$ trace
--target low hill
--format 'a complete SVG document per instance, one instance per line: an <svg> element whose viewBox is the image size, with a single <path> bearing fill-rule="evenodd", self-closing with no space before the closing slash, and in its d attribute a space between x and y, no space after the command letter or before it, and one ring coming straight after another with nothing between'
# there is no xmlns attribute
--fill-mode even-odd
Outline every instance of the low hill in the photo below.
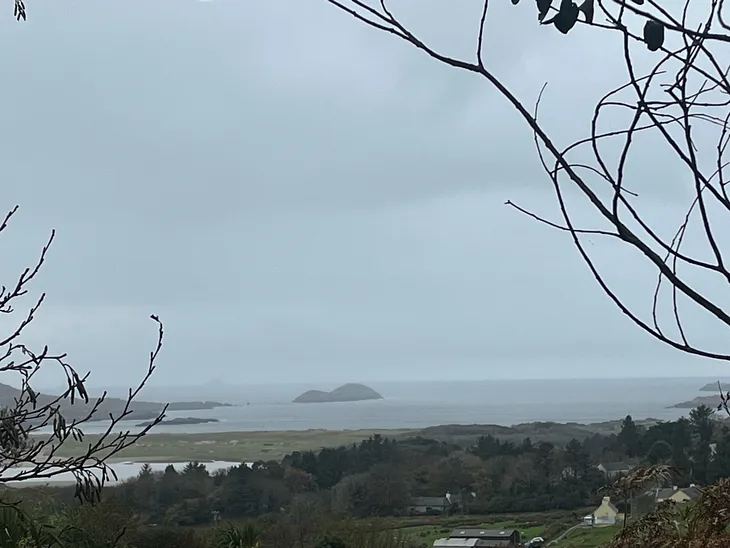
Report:
<svg viewBox="0 0 730 548"><path fill-rule="evenodd" d="M565 445L573 439L584 439L594 434L608 435L620 433L621 427L621 419L590 424L572 423L538 422L516 424L508 427L504 426L484 424L460 425L455 424L434 426L398 435L397 439L420 437L463 446L474 444L479 437L490 435L504 441L519 443L528 437L535 443L544 441L560 445ZM641 420L636 419L635 424L648 428L660 421L656 419L649 418Z"/></svg>
<svg viewBox="0 0 730 548"><path fill-rule="evenodd" d="M78 397L72 406L70 399L62 400L59 404L61 408L61 412L68 421L84 419L98 399L90 397L87 405ZM133 401L130 407L131 412L125 419L132 420L150 420L156 418L164 407L163 403L155 402ZM92 420L108 420L110 414L117 418L122 413L126 403L124 399L107 397L102 403L94 416ZM210 409L217 407L230 405L217 402L198 402L171 402L168 407L169 411ZM20 397L20 390L12 386L0 382L0 407L14 407L15 399ZM55 400L57 396L39 393L37 397L38 406L41 407L49 404Z"/></svg>
<svg viewBox="0 0 730 548"><path fill-rule="evenodd" d="M219 419L213 418L180 417L175 418L162 420L159 424L162 425L193 425L200 424L215 423L220 422ZM145 427L151 424L154 421L145 421L135 425L138 427Z"/></svg>
<svg viewBox="0 0 730 548"><path fill-rule="evenodd" d="M316 403L339 402L348 402L372 400L383 399L381 395L371 388L361 384L350 383L341 386L329 392L317 390L311 390L304 393L293 400L294 403Z"/></svg>

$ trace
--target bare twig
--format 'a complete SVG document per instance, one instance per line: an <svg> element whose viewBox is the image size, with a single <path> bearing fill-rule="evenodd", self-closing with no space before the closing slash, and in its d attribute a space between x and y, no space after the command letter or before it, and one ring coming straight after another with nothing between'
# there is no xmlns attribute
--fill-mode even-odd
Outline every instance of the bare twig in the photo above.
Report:
<svg viewBox="0 0 730 548"><path fill-rule="evenodd" d="M628 318L653 337L683 352L730 362L730 352L707 348L692 342L682 313L685 308L701 309L730 329L730 312L713 300L691 272L693 268L715 276L730 286L730 269L725 258L728 252L712 215L730 215L730 200L724 171L729 163L724 157L730 137L728 122L730 118L730 66L719 50L730 46L730 36L722 14L724 0L711 0L700 7L706 10L701 25L690 27L687 0L678 6L661 5L656 0L646 0L645 5L621 0L596 0L590 5L591 17L578 18L569 1L551 9L552 18L542 20L566 34L574 24L593 26L597 31L611 31L620 38L629 81L608 92L596 106L588 137L560 149L538 119L538 108L532 113L484 63L484 35L488 17L488 2L483 3L479 18L475 62L446 56L419 39L414 31L405 27L381 2L380 9L362 0L325 0L372 27L387 31L443 64L479 75L511 105L533 132L539 156L554 190L562 222L554 222L507 201L508 205L548 226L567 232L600 287ZM637 141L637 133L653 132L665 143L672 158L680 161L691 183L692 201L673 238L665 238L663 231L652 225L640 207L637 194L625 188L632 176L628 169ZM657 271L657 281L652 294L651 314L646 319L612 290L587 247L580 237L590 235L612 236L638 251L645 261ZM577 189L586 199L597 220L610 228L576 227L562 193L566 183ZM662 31L658 42L650 44L657 54L657 63L645 74L637 74L633 60L635 46L644 47L652 37L643 30L630 28L638 15L650 28ZM697 216L712 259L684 249L687 230ZM700 129L719 132L714 160L706 166L695 136ZM662 327L658 310L665 286L669 286L672 317L676 334ZM631 114L625 130L600 131L606 112L614 123L618 108ZM603 146L620 139L620 153L612 168ZM675 33L682 42L670 50L664 43L664 33ZM593 161L575 161L573 153L582 148L589 148ZM610 195L602 190L608 184Z"/></svg>
<svg viewBox="0 0 730 548"><path fill-rule="evenodd" d="M107 405L105 394L91 402L85 383L88 375L80 376L74 368L65 361L65 354L52 354L46 346L37 353L22 342L24 330L32 323L46 296L42 294L10 332L0 336L0 373L17 375L20 387L14 396L5 396L0 407L0 483L49 478L65 473L72 473L77 482L77 495L83 500L92 500L97 497L105 481L116 475L106 462L113 455L135 443L164 418L166 407L143 428L135 433L119 431L120 421L127 419L133 411L133 402L154 371L156 361L162 346L164 332L162 323L156 315L150 316L158 327L157 343L150 354L146 372L137 386L130 391L120 408L114 410ZM55 233L52 233L34 267L25 268L14 285L0 288L0 312L13 315L15 302L29 292L29 284L34 280L45 261ZM81 453L73 457L58 457L59 449L70 440L83 441L83 424L100 419L101 413L108 413L110 423L104 432ZM33 377L41 369L51 365L59 367L66 377L67 388L58 396L44 396L32 388ZM0 226L0 235L6 230L10 220L17 210L17 205L5 217ZM46 435L37 434L51 427L51 433Z"/></svg>

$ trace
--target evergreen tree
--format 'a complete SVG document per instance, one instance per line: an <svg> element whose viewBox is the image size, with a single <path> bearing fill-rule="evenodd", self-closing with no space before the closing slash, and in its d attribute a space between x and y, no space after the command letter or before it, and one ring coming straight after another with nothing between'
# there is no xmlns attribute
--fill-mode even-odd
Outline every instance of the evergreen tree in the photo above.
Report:
<svg viewBox="0 0 730 548"><path fill-rule="evenodd" d="M714 410L707 406L701 405L690 411L690 419L694 440L691 454L692 470L692 476L698 483L705 484L708 480L708 475L711 458L711 452L710 445L714 431Z"/></svg>
<svg viewBox="0 0 730 548"><path fill-rule="evenodd" d="M631 415L627 415L623 420L621 426L621 430L618 436L618 441L628 457L636 457L639 453L640 433L638 428L632 419Z"/></svg>
<svg viewBox="0 0 730 548"><path fill-rule="evenodd" d="M716 446L716 452L712 457L708 473L708 478L711 482L723 478L730 477L730 430L726 425L722 430L722 434Z"/></svg>

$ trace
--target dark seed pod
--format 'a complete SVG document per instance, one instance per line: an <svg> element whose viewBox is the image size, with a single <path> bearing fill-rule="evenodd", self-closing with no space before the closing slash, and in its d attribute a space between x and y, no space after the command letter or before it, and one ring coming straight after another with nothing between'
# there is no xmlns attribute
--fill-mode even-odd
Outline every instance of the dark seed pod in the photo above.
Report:
<svg viewBox="0 0 730 548"><path fill-rule="evenodd" d="M590 24L593 20L594 14L594 0L586 0L579 6L579 10L584 13L586 23Z"/></svg>
<svg viewBox="0 0 730 548"><path fill-rule="evenodd" d="M554 25L561 33L566 34L571 30L578 20L579 10L578 6L571 0L562 0L559 12L557 14L552 21Z"/></svg>
<svg viewBox="0 0 730 548"><path fill-rule="evenodd" d="M659 22L652 20L647 20L644 26L643 33L643 37L648 49L653 52L658 50L663 46L665 37L665 30L663 25Z"/></svg>
<svg viewBox="0 0 730 548"><path fill-rule="evenodd" d="M549 11L553 0L536 0L538 11L538 21L542 21Z"/></svg>

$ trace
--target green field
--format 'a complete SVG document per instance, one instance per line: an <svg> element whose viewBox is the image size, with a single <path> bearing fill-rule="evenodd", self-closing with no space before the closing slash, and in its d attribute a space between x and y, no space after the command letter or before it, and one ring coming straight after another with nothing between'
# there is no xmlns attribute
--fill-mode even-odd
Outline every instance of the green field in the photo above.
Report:
<svg viewBox="0 0 730 548"><path fill-rule="evenodd" d="M542 536L548 542L577 523L576 512L553 511L539 514L527 514L508 516L457 517L413 518L405 518L397 525L392 525L392 530L410 538L421 546L431 547L436 539L446 537L454 529L460 527L482 527L488 529L518 529L525 541L537 536ZM590 527L575 529L569 532L567 536L552 546L556 548L597 548L604 545L612 539L620 529L619 525L604 527Z"/></svg>
<svg viewBox="0 0 730 548"><path fill-rule="evenodd" d="M548 540L555 538L579 522L579 516L585 515L590 509L580 509L573 511L559 510L544 512L502 515L423 516L363 519L357 521L362 525L370 529L387 530L409 538L421 546L431 547L434 541L447 536L454 529L462 527L493 529L517 529L526 541L536 536L542 536ZM560 546L568 545L561 542Z"/></svg>
<svg viewBox="0 0 730 548"><path fill-rule="evenodd" d="M458 526L458 523L451 526L445 525L430 525L404 528L399 530L401 534L410 538L417 543L426 546L432 546L437 539L447 537L452 530ZM519 527L520 524L516 524L511 522L480 522L469 525L472 527L482 527L486 529L518 529L522 534L524 539L528 540L536 536L540 536L546 527L543 525L532 525L529 527ZM463 523L459 525L467 525Z"/></svg>
<svg viewBox="0 0 730 548"><path fill-rule="evenodd" d="M558 548L597 548L603 546L611 540L616 535L620 528L617 524L616 526L598 527L589 527L574 530L558 543L552 545Z"/></svg>
<svg viewBox="0 0 730 548"><path fill-rule="evenodd" d="M409 430L308 430L304 431L271 431L177 434L148 434L136 444L115 455L115 459L145 462L185 462L193 460L222 460L236 462L263 460L281 460L285 455L295 451L316 450L325 447L335 447L359 442L374 434L380 434L384 436L398 436L410 432ZM87 435L82 443L74 442L70 440L59 449L57 456L74 456L82 453L89 443L94 443L99 436Z"/></svg>
<svg viewBox="0 0 730 548"><path fill-rule="evenodd" d="M618 526L579 529L572 531L568 536L552 546L559 548L597 548L604 545L612 539L619 530ZM400 529L401 534L409 537L417 543L423 546L432 546L435 540L448 536L454 526L427 525ZM488 521L470 525L492 529L518 529L523 536L523 540L528 540L537 536L545 536L548 543L551 539L545 534L546 526L536 524L525 527L520 523L507 521L494 523Z"/></svg>

